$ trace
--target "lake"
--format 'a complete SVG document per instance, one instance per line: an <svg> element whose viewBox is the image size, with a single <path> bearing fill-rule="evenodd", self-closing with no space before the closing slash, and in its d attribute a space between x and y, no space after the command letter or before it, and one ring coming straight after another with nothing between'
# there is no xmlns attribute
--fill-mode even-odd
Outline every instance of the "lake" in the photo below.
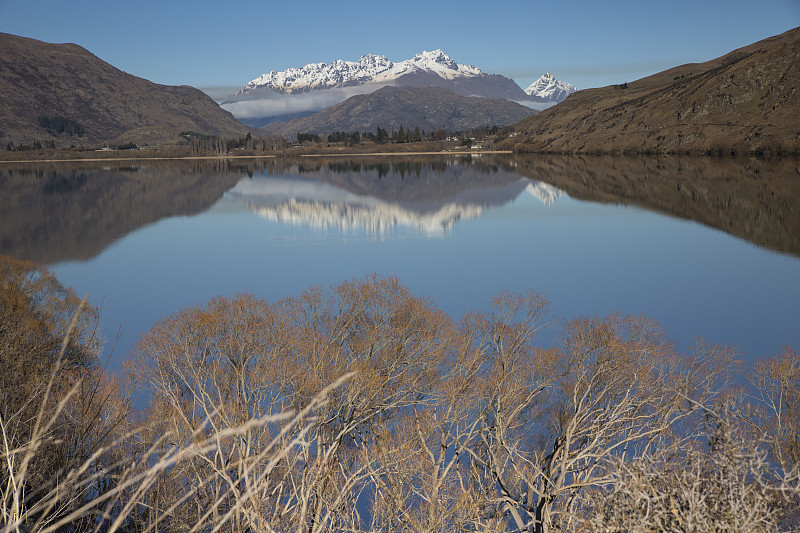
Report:
<svg viewBox="0 0 800 533"><path fill-rule="evenodd" d="M455 318L471 310L487 310L492 296L502 291L545 293L550 301L550 322L556 323L581 315L642 314L657 320L682 351L688 351L697 338L738 347L748 361L769 356L787 343L800 348L800 172L797 160L556 157L483 156L321 158L171 162L144 161L0 166L0 252L47 264L63 282L100 309L101 325L112 370L146 330L160 318L213 297L248 292L273 300L297 294L310 285L327 286L373 273L398 277L414 294L424 295ZM541 341L553 342L554 332Z"/></svg>

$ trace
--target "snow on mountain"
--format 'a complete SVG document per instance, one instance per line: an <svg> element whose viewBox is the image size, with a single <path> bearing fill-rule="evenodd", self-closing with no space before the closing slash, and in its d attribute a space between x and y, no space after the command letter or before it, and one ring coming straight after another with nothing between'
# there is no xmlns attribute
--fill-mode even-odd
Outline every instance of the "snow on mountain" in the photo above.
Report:
<svg viewBox="0 0 800 533"><path fill-rule="evenodd" d="M380 55L366 54L357 61L336 60L329 64L323 63L312 63L300 68L292 68L282 71L272 71L262 75L246 84L236 95L244 95L256 88L267 88L277 92L290 93L326 88L341 87L371 81L375 76L392 68L394 64L384 56Z"/></svg>
<svg viewBox="0 0 800 533"><path fill-rule="evenodd" d="M563 101L568 95L577 91L576 87L568 83L557 80L551 73L546 73L528 87L525 91L529 95L539 97L547 101L558 102Z"/></svg>
<svg viewBox="0 0 800 533"><path fill-rule="evenodd" d="M276 92L290 94L318 89L337 88L373 82L390 82L405 75L422 71L434 73L445 79L467 78L485 75L482 71L475 66L458 64L440 49L416 54L412 59L394 63L382 55L366 54L357 61L336 60L329 64L323 63L312 63L300 68L292 68L282 71L273 71L264 74L246 84L236 95L240 97L256 89L268 89Z"/></svg>
<svg viewBox="0 0 800 533"><path fill-rule="evenodd" d="M467 65L459 64L453 60L445 53L438 49L434 51L424 51L416 55L411 59L397 63L393 68L383 72L377 77L375 81L388 81L399 78L404 75L422 70L432 72L445 79L466 78L480 76L486 73L472 65Z"/></svg>

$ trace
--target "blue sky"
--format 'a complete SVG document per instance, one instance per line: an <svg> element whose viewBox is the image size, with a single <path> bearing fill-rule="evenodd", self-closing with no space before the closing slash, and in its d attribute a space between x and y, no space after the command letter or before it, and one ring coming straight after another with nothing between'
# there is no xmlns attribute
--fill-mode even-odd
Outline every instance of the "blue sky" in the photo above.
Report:
<svg viewBox="0 0 800 533"><path fill-rule="evenodd" d="M338 59L356 60L365 53L383 54L393 61L408 59L421 50L442 49L458 62L473 64L485 71L513 78L523 89L545 71L582 89L633 80L686 62L701 62L800 25L800 0L753 0L595 1L556 2L491 0L432 1L403 0L391 1L235 1L225 2L171 0L130 2L43 0L36 1L0 0L0 31L50 42L75 42L123 71L167 85L189 84L197 87L240 86L265 72Z"/></svg>

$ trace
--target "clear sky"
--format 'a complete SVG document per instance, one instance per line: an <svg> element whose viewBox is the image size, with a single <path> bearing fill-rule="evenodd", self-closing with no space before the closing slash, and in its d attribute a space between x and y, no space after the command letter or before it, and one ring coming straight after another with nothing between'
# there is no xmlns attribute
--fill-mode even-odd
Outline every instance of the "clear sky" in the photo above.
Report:
<svg viewBox="0 0 800 533"><path fill-rule="evenodd" d="M513 78L523 89L546 71L582 89L630 81L686 62L701 62L800 25L800 0L675 0L595 1L481 0L440 1L396 0L217 1L193 0L128 1L0 0L0 31L54 43L75 42L121 70L159 83L200 87L241 86L265 72L338 59L356 60L365 53L383 54L393 61L404 60L423 50L442 49L458 62L472 64L483 70Z"/></svg>

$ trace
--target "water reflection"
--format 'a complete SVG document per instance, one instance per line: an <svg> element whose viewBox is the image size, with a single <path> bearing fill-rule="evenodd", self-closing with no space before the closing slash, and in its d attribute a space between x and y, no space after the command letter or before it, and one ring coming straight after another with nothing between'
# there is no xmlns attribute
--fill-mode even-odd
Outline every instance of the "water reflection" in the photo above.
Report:
<svg viewBox="0 0 800 533"><path fill-rule="evenodd" d="M203 162L168 164L163 162L121 163L88 163L24 165L7 165L0 167L0 253L45 264L68 260L87 260L94 257L118 239L142 227L167 217L196 214L205 211L244 175L249 169L229 162Z"/></svg>
<svg viewBox="0 0 800 533"><path fill-rule="evenodd" d="M726 232L769 249L800 256L800 165L797 160L781 160L644 157L640 158L560 156L534 157L393 157L233 161L46 164L0 165L0 252L46 264L67 260L88 260L125 235L164 218L197 214L209 208L228 190L228 198L240 200L265 219L318 228L336 228L345 232L362 231L378 240L409 229L427 236L447 236L457 222L474 219L515 199L525 191L550 204L563 192L574 198L597 202L632 205L672 216L689 219ZM256 177L250 181L238 181L244 176Z"/></svg>
<svg viewBox="0 0 800 533"><path fill-rule="evenodd" d="M656 157L609 157L554 156L515 159L515 167L522 175L548 183L563 190L573 198L599 202L632 205L668 215L695 221L773 250L800 256L800 159L765 159L752 158L718 159L706 157L688 158Z"/></svg>
<svg viewBox="0 0 800 533"><path fill-rule="evenodd" d="M310 172L300 166L282 170L281 175L242 180L226 193L226 197L243 202L250 209L267 220L314 228L335 229L344 233L363 231L374 238L383 239L396 235L400 229L410 228L427 237L443 237L450 233L457 222L478 218L490 209L507 204L526 192L549 206L563 193L552 186L520 177L518 173L498 169L490 177L483 169L464 167L454 163L441 167L418 166L415 172L407 175L404 167L342 168L334 166L316 170L311 179L304 176Z"/></svg>

